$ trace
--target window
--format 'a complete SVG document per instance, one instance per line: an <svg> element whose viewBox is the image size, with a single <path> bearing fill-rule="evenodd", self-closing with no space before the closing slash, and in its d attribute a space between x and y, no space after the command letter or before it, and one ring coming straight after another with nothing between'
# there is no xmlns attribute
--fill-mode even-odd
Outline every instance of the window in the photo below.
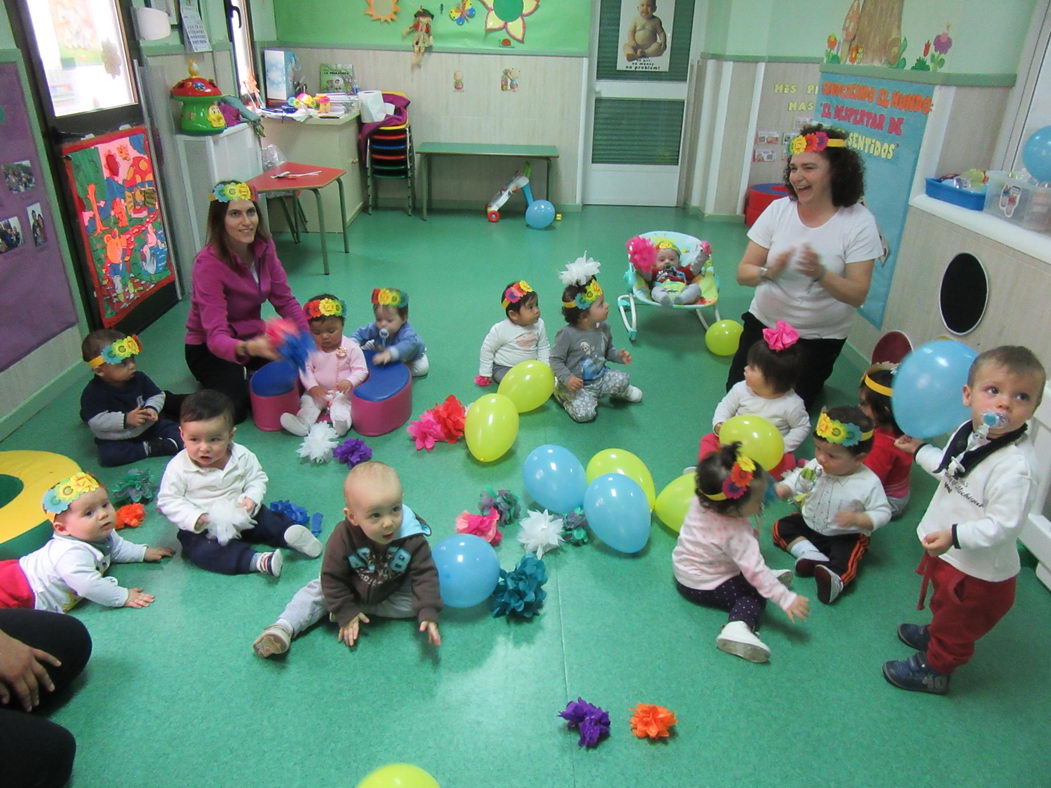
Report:
<svg viewBox="0 0 1051 788"><path fill-rule="evenodd" d="M257 107L262 106L259 92L254 63L254 45L250 17L249 0L229 0L229 25L235 60L235 67L239 90L242 99L247 105Z"/></svg>

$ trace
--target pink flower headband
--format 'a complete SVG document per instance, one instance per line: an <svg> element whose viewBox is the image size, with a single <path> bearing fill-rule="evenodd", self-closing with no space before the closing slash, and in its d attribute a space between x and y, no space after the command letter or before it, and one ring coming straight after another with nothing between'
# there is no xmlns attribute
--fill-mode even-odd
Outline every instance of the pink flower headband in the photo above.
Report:
<svg viewBox="0 0 1051 788"><path fill-rule="evenodd" d="M504 291L501 303L505 310L512 304L516 304L528 295L534 292L532 287L525 280L521 280L509 286Z"/></svg>
<svg viewBox="0 0 1051 788"><path fill-rule="evenodd" d="M775 324L775 328L765 328L762 332L763 338L769 348L776 352L785 350L793 346L799 339L799 335L796 329L787 322L779 319Z"/></svg>

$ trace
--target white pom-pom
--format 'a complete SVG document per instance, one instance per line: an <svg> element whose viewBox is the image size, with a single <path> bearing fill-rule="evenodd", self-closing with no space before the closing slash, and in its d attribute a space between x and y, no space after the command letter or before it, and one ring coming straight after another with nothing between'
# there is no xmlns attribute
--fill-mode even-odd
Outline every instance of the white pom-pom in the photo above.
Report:
<svg viewBox="0 0 1051 788"><path fill-rule="evenodd" d="M545 551L556 549L563 543L562 531L563 519L546 511L540 512L531 510L520 522L520 531L518 537L526 552L535 552L538 559L542 558Z"/></svg>
<svg viewBox="0 0 1051 788"><path fill-rule="evenodd" d="M298 455L315 463L325 463L332 459L334 449L340 442L340 438L332 427L328 423L318 422L311 426L309 431L297 451Z"/></svg>
<svg viewBox="0 0 1051 788"><path fill-rule="evenodd" d="M234 501L224 499L217 502L209 507L208 516L207 533L216 539L222 545L226 545L230 540L239 538L241 532L252 527L255 522L247 510Z"/></svg>
<svg viewBox="0 0 1051 788"><path fill-rule="evenodd" d="M560 279L565 286L575 285L582 286L599 273L600 263L592 258L588 257L586 251L584 255L567 264L560 274Z"/></svg>

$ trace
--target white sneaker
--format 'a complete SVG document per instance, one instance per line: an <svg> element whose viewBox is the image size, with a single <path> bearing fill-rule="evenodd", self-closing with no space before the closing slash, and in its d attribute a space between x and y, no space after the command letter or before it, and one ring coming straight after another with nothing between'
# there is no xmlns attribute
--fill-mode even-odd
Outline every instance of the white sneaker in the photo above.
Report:
<svg viewBox="0 0 1051 788"><path fill-rule="evenodd" d="M692 466L687 466L683 468L680 475L693 475L696 473L697 465L690 465Z"/></svg>
<svg viewBox="0 0 1051 788"><path fill-rule="evenodd" d="M296 524L289 527L284 533L284 538L288 547L297 551L310 558L316 558L322 553L322 544L305 526Z"/></svg>
<svg viewBox="0 0 1051 788"><path fill-rule="evenodd" d="M283 429L292 434L297 436L304 437L308 434L308 426L296 414L290 413L283 413L280 417L280 423Z"/></svg>
<svg viewBox="0 0 1051 788"><path fill-rule="evenodd" d="M770 650L752 631L743 621L731 621L724 626L716 640L716 644L719 649L755 663L764 663L769 660Z"/></svg>
<svg viewBox="0 0 1051 788"><path fill-rule="evenodd" d="M625 401L636 403L641 401L643 397L643 393L641 389L633 385L629 385L626 390L619 398Z"/></svg>
<svg viewBox="0 0 1051 788"><path fill-rule="evenodd" d="M787 588L791 589L794 576L792 570L786 569L780 570L772 570L775 577L779 582Z"/></svg>
<svg viewBox="0 0 1051 788"><path fill-rule="evenodd" d="M331 424L332 428L338 436L343 436L348 432L351 426L351 420L344 421L339 419L332 419Z"/></svg>

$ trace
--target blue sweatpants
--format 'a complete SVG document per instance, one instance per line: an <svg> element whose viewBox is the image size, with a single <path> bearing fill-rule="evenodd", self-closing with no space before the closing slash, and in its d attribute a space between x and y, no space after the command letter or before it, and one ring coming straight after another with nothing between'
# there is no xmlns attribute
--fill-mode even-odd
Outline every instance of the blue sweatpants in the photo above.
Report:
<svg viewBox="0 0 1051 788"><path fill-rule="evenodd" d="M121 440L108 440L96 439L96 443L100 465L107 467L129 464L143 459L148 456L144 444L150 440L164 438L171 438L175 440L181 450L183 444L178 424L165 418L161 418L136 438Z"/></svg>
<svg viewBox="0 0 1051 788"><path fill-rule="evenodd" d="M240 539L233 539L224 546L208 535L180 529L177 534L185 558L203 569L224 574L245 574L253 571L252 562L257 552L248 543L260 543L275 547L288 547L283 533L295 523L284 514L271 511L262 504L255 516L257 525L240 533Z"/></svg>

